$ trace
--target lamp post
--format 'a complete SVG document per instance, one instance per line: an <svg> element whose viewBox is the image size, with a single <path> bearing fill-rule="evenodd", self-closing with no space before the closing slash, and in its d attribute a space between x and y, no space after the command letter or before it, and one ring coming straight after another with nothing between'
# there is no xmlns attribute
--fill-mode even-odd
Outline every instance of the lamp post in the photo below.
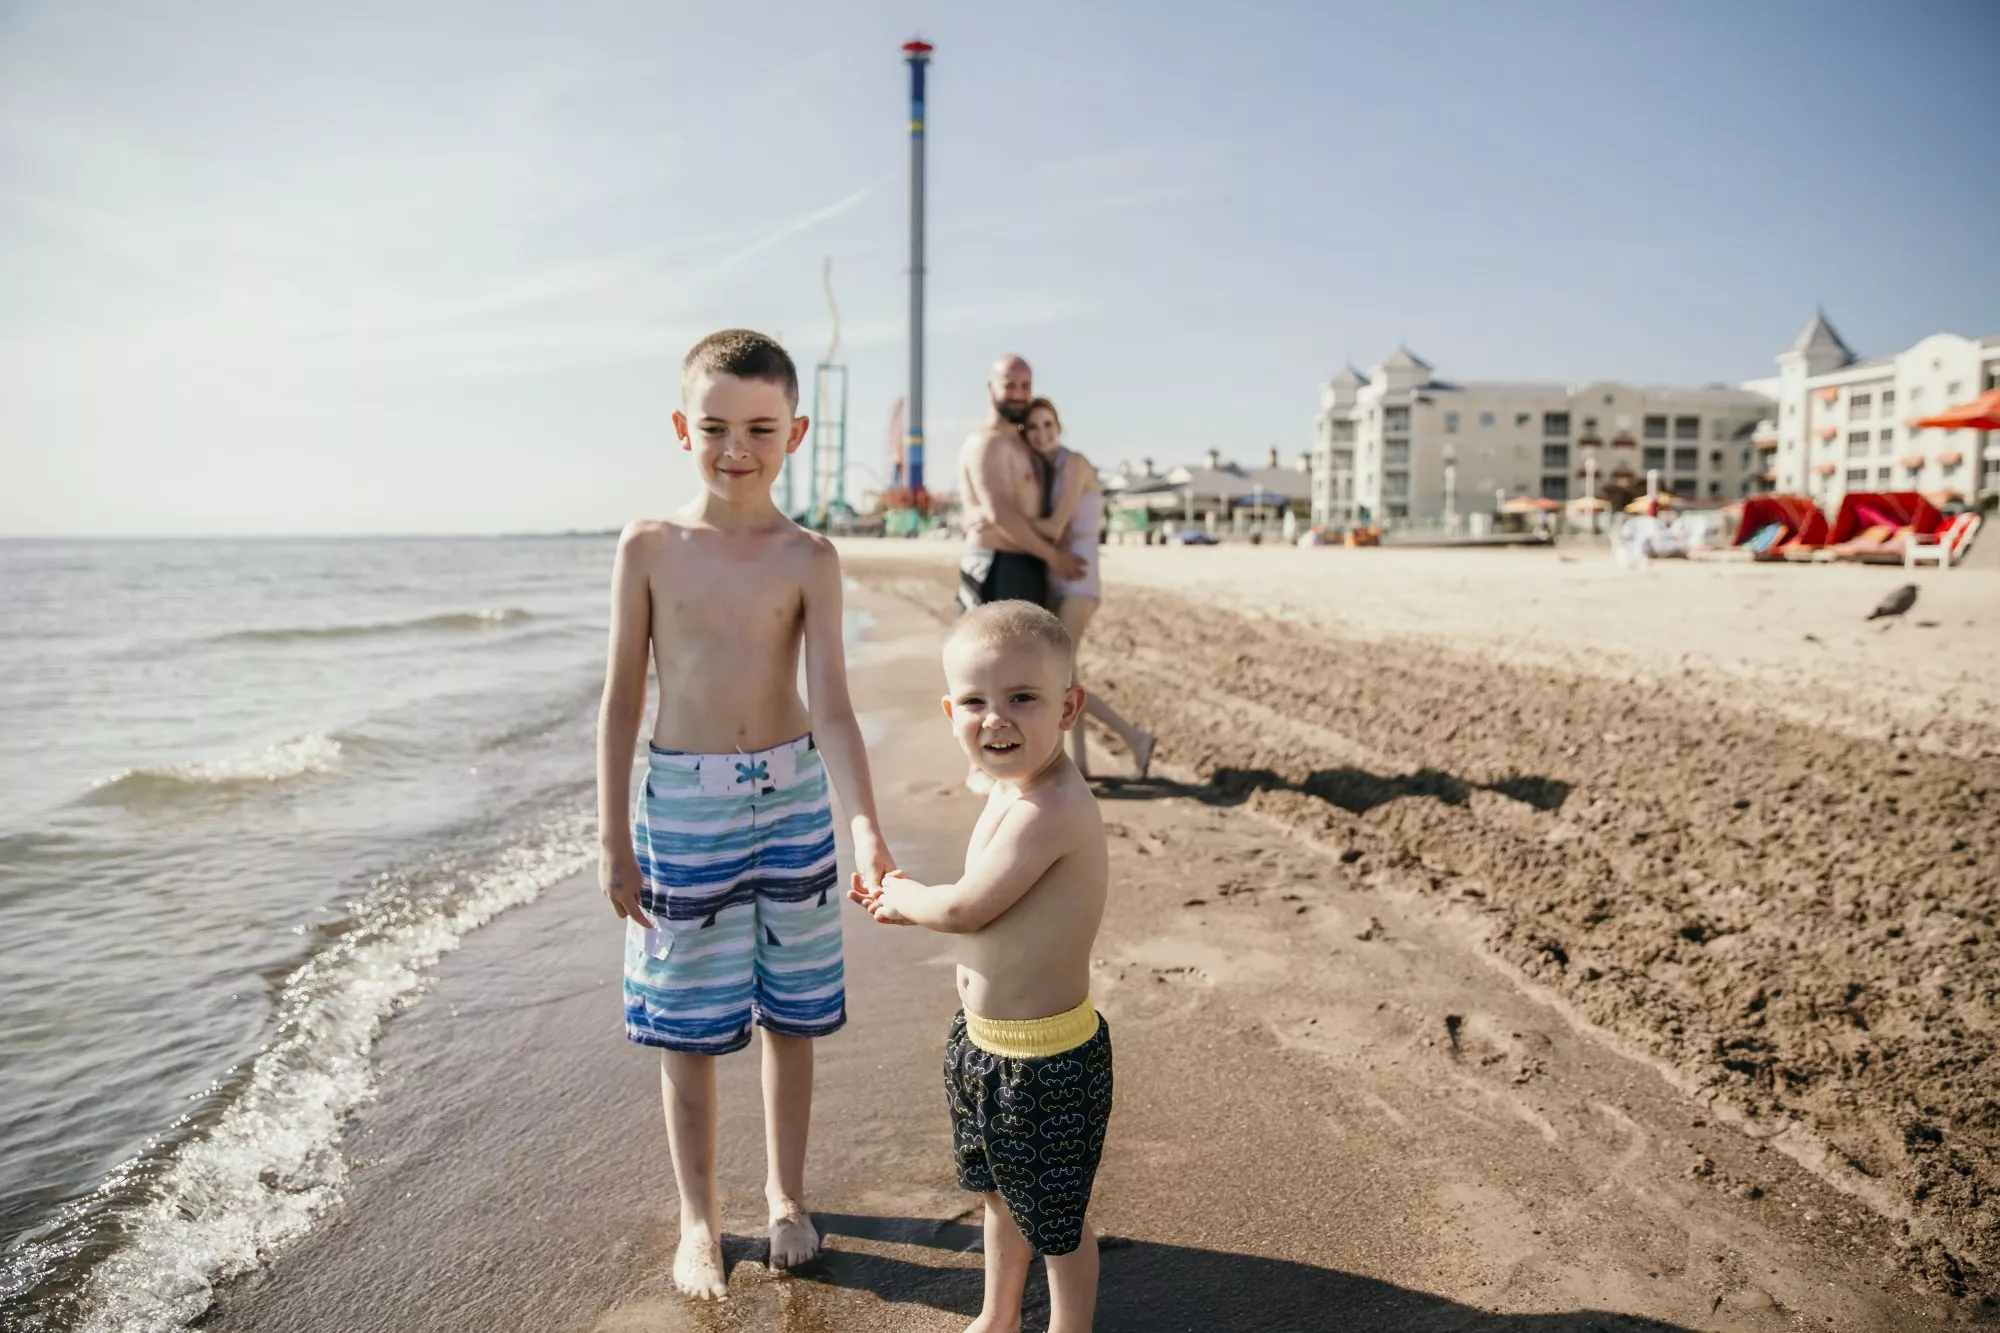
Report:
<svg viewBox="0 0 2000 1333"><path fill-rule="evenodd" d="M1586 501L1594 501L1596 497L1596 475L1597 467L1595 450L1585 452L1584 465L1586 483L1585 494ZM1596 508L1594 504L1587 504L1586 509L1590 534L1594 536L1596 532Z"/></svg>

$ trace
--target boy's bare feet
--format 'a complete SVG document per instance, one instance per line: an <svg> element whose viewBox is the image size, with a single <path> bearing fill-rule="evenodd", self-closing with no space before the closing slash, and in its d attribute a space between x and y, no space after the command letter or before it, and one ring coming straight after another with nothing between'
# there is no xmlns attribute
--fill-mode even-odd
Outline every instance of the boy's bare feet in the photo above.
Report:
<svg viewBox="0 0 2000 1333"><path fill-rule="evenodd" d="M801 1206L788 1201L773 1209L769 1225L769 1253L768 1266L774 1271L784 1270L810 1261L819 1253L821 1241L809 1215Z"/></svg>
<svg viewBox="0 0 2000 1333"><path fill-rule="evenodd" d="M726 1275L719 1239L714 1232L704 1227L684 1225L673 1267L673 1280L677 1289L690 1298L698 1300L724 1300L727 1295Z"/></svg>

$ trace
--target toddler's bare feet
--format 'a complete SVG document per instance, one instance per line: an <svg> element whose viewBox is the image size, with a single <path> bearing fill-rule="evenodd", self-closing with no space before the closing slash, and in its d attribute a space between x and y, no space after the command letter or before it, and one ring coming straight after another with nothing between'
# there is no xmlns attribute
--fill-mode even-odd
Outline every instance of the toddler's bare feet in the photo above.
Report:
<svg viewBox="0 0 2000 1333"><path fill-rule="evenodd" d="M673 1266L673 1278L676 1288L689 1298L706 1301L726 1299L727 1291L722 1251L717 1236L705 1227L690 1227L684 1226Z"/></svg>
<svg viewBox="0 0 2000 1333"><path fill-rule="evenodd" d="M809 1215L803 1207L786 1200L773 1209L769 1226L769 1267L775 1271L785 1270L810 1261L819 1253L821 1241Z"/></svg>

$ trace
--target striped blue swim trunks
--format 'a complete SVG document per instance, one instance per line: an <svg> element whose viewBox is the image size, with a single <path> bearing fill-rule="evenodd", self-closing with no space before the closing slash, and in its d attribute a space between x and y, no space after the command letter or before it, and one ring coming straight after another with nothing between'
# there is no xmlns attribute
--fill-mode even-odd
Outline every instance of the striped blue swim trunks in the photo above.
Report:
<svg viewBox="0 0 2000 1333"><path fill-rule="evenodd" d="M756 754L695 755L650 748L647 779L635 815L635 845L643 879L641 903L654 928L628 922L623 972L626 1035L636 1042L689 1053L724 1054L747 1046L753 1024L783 1035L818 1038L836 1032L846 1020L838 874L827 778L819 753L809 736Z"/></svg>

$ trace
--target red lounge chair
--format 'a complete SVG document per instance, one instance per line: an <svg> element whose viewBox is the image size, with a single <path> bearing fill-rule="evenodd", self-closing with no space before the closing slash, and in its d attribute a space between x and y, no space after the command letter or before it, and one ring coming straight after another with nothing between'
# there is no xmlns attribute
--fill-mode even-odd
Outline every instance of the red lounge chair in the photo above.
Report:
<svg viewBox="0 0 2000 1333"><path fill-rule="evenodd" d="M1733 546L1750 551L1756 560L1798 559L1823 546L1828 536L1827 519L1809 497L1786 495L1760 495L1744 499ZM1751 543L1775 525L1781 529L1775 540L1766 539L1760 550Z"/></svg>

